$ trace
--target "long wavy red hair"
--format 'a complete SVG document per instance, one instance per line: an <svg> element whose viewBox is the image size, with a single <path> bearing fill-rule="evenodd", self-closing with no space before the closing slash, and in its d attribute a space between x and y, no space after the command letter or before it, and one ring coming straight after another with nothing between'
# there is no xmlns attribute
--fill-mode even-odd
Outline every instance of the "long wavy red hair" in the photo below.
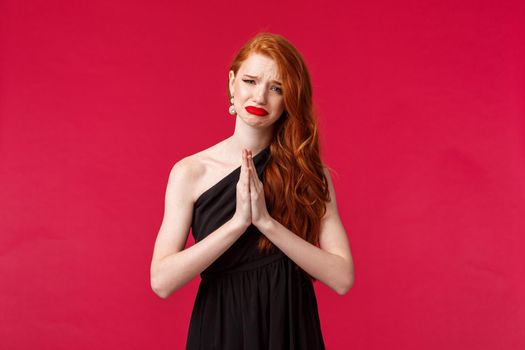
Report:
<svg viewBox="0 0 525 350"><path fill-rule="evenodd" d="M278 67L283 88L284 112L275 123L273 136L270 146L270 160L264 171L264 181L265 198L270 215L288 229L305 240L317 246L319 242L321 220L326 212L326 204L330 199L327 179L323 170L324 165L320 157L317 120L317 114L313 105L311 78L304 61L297 49L283 36L262 31L248 41L239 51L229 67L236 75L242 63L253 53L263 54L273 59ZM268 253L275 250L274 244L263 234L257 244L260 251ZM228 87L228 101L231 97ZM307 274L314 282L316 279Z"/></svg>

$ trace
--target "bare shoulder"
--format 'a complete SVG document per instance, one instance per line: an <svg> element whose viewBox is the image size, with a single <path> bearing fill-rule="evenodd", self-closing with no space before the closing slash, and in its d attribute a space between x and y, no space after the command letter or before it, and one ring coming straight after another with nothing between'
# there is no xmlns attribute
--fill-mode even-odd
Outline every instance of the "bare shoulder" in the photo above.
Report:
<svg viewBox="0 0 525 350"><path fill-rule="evenodd" d="M224 152L220 143L219 143L196 153L186 156L173 165L170 175L175 182L179 183L179 188L184 188L185 195L191 199L192 203L196 201L202 192L231 170L232 166L230 166L223 156Z"/></svg>
<svg viewBox="0 0 525 350"><path fill-rule="evenodd" d="M206 172L206 163L202 159L202 151L194 154L186 156L178 161L173 165L169 175L169 183L178 189L180 195L184 195L186 199L193 203L196 198L195 195L196 186L201 178L202 174Z"/></svg>
<svg viewBox="0 0 525 350"><path fill-rule="evenodd" d="M203 161L202 152L199 152L194 154L186 156L175 163L172 168L170 175L173 174L178 174L183 177L192 179L199 175L203 171L205 166L205 162Z"/></svg>

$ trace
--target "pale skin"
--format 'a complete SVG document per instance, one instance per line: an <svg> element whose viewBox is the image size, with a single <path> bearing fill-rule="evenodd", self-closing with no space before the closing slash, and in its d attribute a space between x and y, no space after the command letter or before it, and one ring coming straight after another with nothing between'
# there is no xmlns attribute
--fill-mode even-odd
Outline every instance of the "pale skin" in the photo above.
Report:
<svg viewBox="0 0 525 350"><path fill-rule="evenodd" d="M236 76L230 71L230 91L234 98L234 105L237 113L234 135L210 148L191 157L187 157L176 163L171 170L166 191L164 217L156 240L150 269L152 290L161 298L167 298L203 271L228 249L246 230L251 223L285 254L306 272L328 286L338 294L343 295L354 285L354 265L346 233L338 213L334 188L329 171L324 169L328 181L331 201L327 203L327 211L321 222L319 248L295 234L271 217L266 208L263 184L256 174L252 156L266 147L271 140L273 124L282 113L284 106L280 85L275 82L280 80L277 67L273 59L253 53L241 66ZM206 237L188 248L184 249L190 229L194 203L203 192L237 167L224 164L235 164L239 153L241 160L239 180L236 185L236 210L232 218ZM255 106L268 110L268 115L261 117L246 112L244 106ZM247 79L246 74L254 76Z"/></svg>

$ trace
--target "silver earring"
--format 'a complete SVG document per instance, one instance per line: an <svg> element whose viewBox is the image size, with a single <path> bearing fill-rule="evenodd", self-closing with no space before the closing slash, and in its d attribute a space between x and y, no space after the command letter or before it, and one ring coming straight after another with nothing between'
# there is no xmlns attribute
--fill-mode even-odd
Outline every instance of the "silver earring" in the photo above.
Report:
<svg viewBox="0 0 525 350"><path fill-rule="evenodd" d="M233 106L234 101L233 94L230 100L231 106L230 104L229 110L229 114L231 115L235 115L236 113L234 105Z"/></svg>

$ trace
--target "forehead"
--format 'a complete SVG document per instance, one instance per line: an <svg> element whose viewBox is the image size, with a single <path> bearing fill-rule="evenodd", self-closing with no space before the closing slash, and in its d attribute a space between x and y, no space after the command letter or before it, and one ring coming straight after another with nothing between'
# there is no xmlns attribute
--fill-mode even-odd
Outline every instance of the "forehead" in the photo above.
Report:
<svg viewBox="0 0 525 350"><path fill-rule="evenodd" d="M242 63L239 69L239 73L253 75L258 76L262 76L269 79L279 79L280 77L279 70L277 65L274 60L267 56L256 53L253 53Z"/></svg>

